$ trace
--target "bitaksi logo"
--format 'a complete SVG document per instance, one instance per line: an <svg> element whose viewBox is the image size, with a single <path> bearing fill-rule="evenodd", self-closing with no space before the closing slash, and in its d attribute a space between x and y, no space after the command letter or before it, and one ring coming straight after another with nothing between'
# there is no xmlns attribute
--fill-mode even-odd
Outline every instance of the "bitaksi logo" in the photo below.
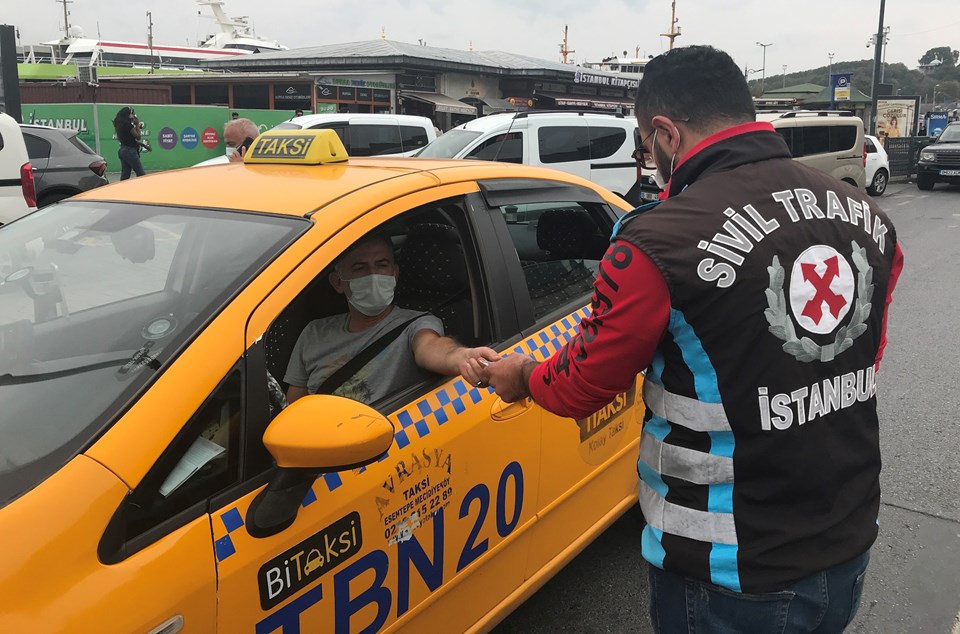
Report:
<svg viewBox="0 0 960 634"><path fill-rule="evenodd" d="M765 292L768 305L765 315L771 333L784 342L782 349L802 362L829 362L852 346L854 340L867 330L866 321L870 313L874 286L872 282L873 271L868 262L866 250L853 241L851 257L857 270L856 276L845 257L832 247L824 245L811 246L799 256L792 267L789 285L791 316L788 312L784 290L785 272L776 255L768 269L770 284ZM837 331L833 342L820 345L808 336L797 337L794 321L804 330L815 335L827 335ZM849 321L845 326L839 326L852 310Z"/></svg>

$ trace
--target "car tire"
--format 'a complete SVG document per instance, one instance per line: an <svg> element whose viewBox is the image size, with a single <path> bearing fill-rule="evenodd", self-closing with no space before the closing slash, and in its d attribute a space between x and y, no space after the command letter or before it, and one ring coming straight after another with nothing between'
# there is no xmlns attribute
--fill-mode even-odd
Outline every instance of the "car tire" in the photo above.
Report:
<svg viewBox="0 0 960 634"><path fill-rule="evenodd" d="M935 179L933 176L925 174L918 174L917 181L917 185L920 190L928 191L933 189L935 184Z"/></svg>
<svg viewBox="0 0 960 634"><path fill-rule="evenodd" d="M74 195L74 193L62 192L56 192L44 195L39 198L37 208L42 208L51 205Z"/></svg>
<svg viewBox="0 0 960 634"><path fill-rule="evenodd" d="M889 176L886 170L881 168L876 171L871 183L867 188L868 193L872 196L882 196L888 186Z"/></svg>

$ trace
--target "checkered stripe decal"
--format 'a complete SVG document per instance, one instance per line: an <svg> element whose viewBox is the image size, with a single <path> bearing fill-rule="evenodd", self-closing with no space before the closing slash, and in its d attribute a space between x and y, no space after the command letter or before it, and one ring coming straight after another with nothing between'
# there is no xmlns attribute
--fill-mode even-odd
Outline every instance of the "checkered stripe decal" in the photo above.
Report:
<svg viewBox="0 0 960 634"><path fill-rule="evenodd" d="M482 389L466 384L461 377L434 392L430 393L395 414L391 419L397 430L395 434L395 448L383 456L380 461L388 459L391 452L404 449L417 439L422 439L473 405L478 404L494 392L492 388ZM582 319L590 314L590 307L584 307L517 344L511 351L518 354L529 354L539 361L547 360L573 338ZM219 517L228 533L215 541L217 560L222 561L237 552L229 534L243 526L243 520L238 509L234 507L222 512ZM350 472L321 474L316 480L323 482L320 491L332 492L343 486L343 477L354 477L366 470L362 468L355 473ZM307 494L301 506L306 507L317 501L317 492L313 487ZM215 535L218 527L215 522Z"/></svg>

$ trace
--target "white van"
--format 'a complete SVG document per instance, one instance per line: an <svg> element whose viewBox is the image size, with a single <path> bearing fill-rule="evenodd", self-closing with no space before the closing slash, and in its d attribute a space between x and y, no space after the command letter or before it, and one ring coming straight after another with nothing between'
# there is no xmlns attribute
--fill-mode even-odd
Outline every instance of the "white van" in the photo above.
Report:
<svg viewBox="0 0 960 634"><path fill-rule="evenodd" d="M633 117L594 112L539 111L496 114L472 120L446 132L415 156L422 158L461 158L520 163L556 169L583 177L624 197L638 179L638 166L632 155L638 144L637 122Z"/></svg>
<svg viewBox="0 0 960 634"><path fill-rule="evenodd" d="M864 137L864 126L861 119L845 111L800 111L783 112L759 112L756 120L770 122L784 138L794 159L862 189L866 185L865 170L867 152Z"/></svg>
<svg viewBox="0 0 960 634"><path fill-rule="evenodd" d="M349 155L354 157L369 156L411 156L423 148L437 137L432 121L427 117L407 115L353 113L340 113L338 114L312 114L293 118L274 127L273 130L334 129L340 137Z"/></svg>
<svg viewBox="0 0 960 634"><path fill-rule="evenodd" d="M0 111L0 225L9 223L36 209L37 202L33 172L25 142L19 125L14 118Z"/></svg>

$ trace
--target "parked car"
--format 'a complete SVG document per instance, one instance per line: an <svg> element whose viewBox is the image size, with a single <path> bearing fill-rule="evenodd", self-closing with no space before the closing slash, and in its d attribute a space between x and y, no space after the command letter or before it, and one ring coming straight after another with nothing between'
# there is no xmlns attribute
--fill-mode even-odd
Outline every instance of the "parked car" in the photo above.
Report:
<svg viewBox="0 0 960 634"><path fill-rule="evenodd" d="M427 117L407 115L351 113L339 113L337 114L314 114L295 117L274 127L273 130L332 129L336 131L349 154L356 157L369 156L411 156L437 138L433 122Z"/></svg>
<svg viewBox="0 0 960 634"><path fill-rule="evenodd" d="M770 122L785 139L794 159L860 188L864 188L867 184L865 170L867 155L864 140L864 126L861 119L845 111L801 111L783 112L759 112L756 120Z"/></svg>
<svg viewBox="0 0 960 634"><path fill-rule="evenodd" d="M38 207L44 207L84 191L108 184L108 180L105 176L107 163L103 157L95 153L78 135L77 131L46 126L21 124L21 129L33 170L37 193Z"/></svg>
<svg viewBox="0 0 960 634"><path fill-rule="evenodd" d="M562 111L493 114L465 123L445 133L416 155L420 158L450 158L492 160L532 165L556 169L585 178L623 197L631 190L640 178L638 165L633 155L639 144L638 126L635 118L613 113Z"/></svg>
<svg viewBox="0 0 960 634"><path fill-rule="evenodd" d="M868 193L874 196L881 196L885 191L889 182L890 170L888 156L881 141L876 136L865 135L866 156L865 177Z"/></svg>
<svg viewBox="0 0 960 634"><path fill-rule="evenodd" d="M23 135L16 120L8 114L0 112L0 225L11 222L36 209L37 202L34 176Z"/></svg>
<svg viewBox="0 0 960 634"><path fill-rule="evenodd" d="M579 323L589 312L595 278L615 222L629 207L609 191L571 175L535 167L476 161L349 158L330 130L264 132L238 164L159 173L86 192L0 230L0 506L0 633L258 632L487 632L638 501L637 459L644 415L641 375L609 405L583 420L558 417L531 400L505 404L491 389L454 377L408 374L409 383L369 402L364 390L329 387L284 407L282 383L302 331L312 320L346 313L346 300L330 284L341 255L360 238L374 233L392 245L401 274L396 287L397 306L433 314L463 344L545 359L581 337Z"/></svg>
<svg viewBox="0 0 960 634"><path fill-rule="evenodd" d="M921 150L919 157L917 183L919 190L931 190L937 182L946 182L954 184L960 184L960 121L949 124L935 141Z"/></svg>

